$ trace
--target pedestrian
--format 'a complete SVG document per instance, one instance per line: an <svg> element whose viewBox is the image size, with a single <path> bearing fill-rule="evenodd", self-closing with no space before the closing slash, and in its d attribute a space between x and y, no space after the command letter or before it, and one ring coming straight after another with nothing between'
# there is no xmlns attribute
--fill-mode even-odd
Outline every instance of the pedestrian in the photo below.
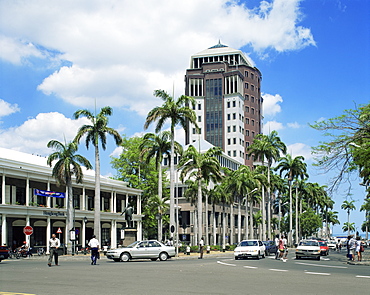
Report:
<svg viewBox="0 0 370 295"><path fill-rule="evenodd" d="M48 261L48 266L51 267L51 264L54 256L54 262L57 267L58 265L58 251L57 251L60 246L60 241L56 236L55 234L52 234L52 238L49 241L49 251L50 253Z"/></svg>
<svg viewBox="0 0 370 295"><path fill-rule="evenodd" d="M360 238L358 235L356 238L356 252L359 263L362 259L361 245L361 241Z"/></svg>
<svg viewBox="0 0 370 295"><path fill-rule="evenodd" d="M284 252L284 245L283 238L282 236L279 240L279 243L278 248L279 254L278 258L281 259L283 258Z"/></svg>
<svg viewBox="0 0 370 295"><path fill-rule="evenodd" d="M278 259L279 255L279 235L276 235L275 239L276 251L275 255L275 259Z"/></svg>
<svg viewBox="0 0 370 295"><path fill-rule="evenodd" d="M203 237L202 237L199 243L199 251L200 257L199 255L198 259L202 259L203 258L204 242Z"/></svg>
<svg viewBox="0 0 370 295"><path fill-rule="evenodd" d="M354 261L355 260L356 248L356 240L352 235L349 241L349 248L350 256L350 260Z"/></svg>
<svg viewBox="0 0 370 295"><path fill-rule="evenodd" d="M96 265L96 262L99 257L99 247L100 245L98 240L97 240L95 235L93 235L91 240L89 241L88 246L90 247L91 251L91 265Z"/></svg>

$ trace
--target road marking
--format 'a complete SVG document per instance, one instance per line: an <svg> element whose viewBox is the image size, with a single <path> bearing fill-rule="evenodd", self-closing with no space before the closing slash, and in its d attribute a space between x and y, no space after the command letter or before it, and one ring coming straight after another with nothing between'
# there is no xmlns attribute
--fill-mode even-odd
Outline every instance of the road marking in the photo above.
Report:
<svg viewBox="0 0 370 295"><path fill-rule="evenodd" d="M268 270L275 271L282 272L286 272L289 270L277 269L270 269Z"/></svg>
<svg viewBox="0 0 370 295"><path fill-rule="evenodd" d="M252 269L256 269L259 267L249 266L243 266L245 268Z"/></svg>
<svg viewBox="0 0 370 295"><path fill-rule="evenodd" d="M349 267L341 266L332 266L328 265L314 264L307 263L295 262L297 264L304 265L313 266L320 267L335 268L347 269Z"/></svg>
<svg viewBox="0 0 370 295"><path fill-rule="evenodd" d="M358 275L355 277L360 278L369 278L370 280L370 276L364 276Z"/></svg>
<svg viewBox="0 0 370 295"><path fill-rule="evenodd" d="M24 293L12 292L0 292L0 295L37 295L35 294Z"/></svg>
<svg viewBox="0 0 370 295"><path fill-rule="evenodd" d="M304 272L307 274L319 275L328 276L332 274L329 273L324 273L310 272Z"/></svg>
<svg viewBox="0 0 370 295"><path fill-rule="evenodd" d="M223 265L232 266L237 266L234 264L230 264L219 261L216 262Z"/></svg>

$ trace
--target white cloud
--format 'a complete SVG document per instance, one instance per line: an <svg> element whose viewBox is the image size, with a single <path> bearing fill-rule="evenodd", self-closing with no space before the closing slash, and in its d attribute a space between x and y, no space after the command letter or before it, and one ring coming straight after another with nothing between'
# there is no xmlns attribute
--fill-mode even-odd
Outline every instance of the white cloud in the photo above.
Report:
<svg viewBox="0 0 370 295"><path fill-rule="evenodd" d="M287 148L287 153L291 154L294 157L299 156L303 156L305 159L305 161L308 161L312 159L311 148L311 147L303 143L293 143L295 144L288 145Z"/></svg>
<svg viewBox="0 0 370 295"><path fill-rule="evenodd" d="M275 130L276 131L284 129L284 127L282 123L275 121L269 121L265 123L264 122L263 129L263 133L265 134L269 134L270 132Z"/></svg>
<svg viewBox="0 0 370 295"><path fill-rule="evenodd" d="M268 116L272 117L281 112L281 108L280 103L284 102L283 101L282 97L278 94L273 95L269 94L263 94L263 112L264 116Z"/></svg>
<svg viewBox="0 0 370 295"><path fill-rule="evenodd" d="M176 96L183 93L183 69L187 68L190 55L215 44L220 37L223 43L235 48L239 48L248 45L262 56L271 50L280 52L298 49L315 44L310 30L298 25L301 19L299 4L301 0L276 0L271 2L261 1L260 6L251 8L236 1L222 0L190 0L186 1L158 0L121 1L117 0L103 1L96 0L86 1L57 1L37 0L28 2L10 1L0 1L0 9L8 13L3 14L0 23L4 35L13 37L1 37L7 48L2 58L18 65L22 59L34 56L45 57L45 48L49 50L50 58L59 58L70 62L73 66L61 68L48 77L40 84L39 89L47 94L53 94L69 103L79 107L92 107L97 100L98 106L105 105L120 106L144 115L160 101L152 96L153 89L164 89L172 93L172 85L175 84Z"/></svg>
<svg viewBox="0 0 370 295"><path fill-rule="evenodd" d="M19 65L26 62L26 59L32 57L36 57L40 58L44 56L32 43L19 40L12 38L7 37L0 35L0 59L2 59L16 65Z"/></svg>
<svg viewBox="0 0 370 295"><path fill-rule="evenodd" d="M9 128L10 129L0 131L0 146L6 148L12 149L24 152L45 155L50 154L51 150L47 147L47 143L51 140L57 140L64 143L73 140L79 128L84 124L89 124L88 120L85 118L81 118L77 120L74 120L67 118L62 114L55 112L49 113L40 113L34 118L30 118L20 126Z"/></svg>
<svg viewBox="0 0 370 295"><path fill-rule="evenodd" d="M0 100L0 118L4 116L6 116L16 112L19 112L20 110L17 104L11 104L1 99Z"/></svg>
<svg viewBox="0 0 370 295"><path fill-rule="evenodd" d="M302 126L297 122L293 122L291 123L287 123L287 126L291 128L296 129L300 128Z"/></svg>

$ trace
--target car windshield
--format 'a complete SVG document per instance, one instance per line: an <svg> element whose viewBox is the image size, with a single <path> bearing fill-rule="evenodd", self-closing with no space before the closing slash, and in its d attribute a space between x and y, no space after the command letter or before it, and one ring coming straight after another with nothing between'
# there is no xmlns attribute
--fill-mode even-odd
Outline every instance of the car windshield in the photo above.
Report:
<svg viewBox="0 0 370 295"><path fill-rule="evenodd" d="M300 241L300 246L318 246L318 242L316 241L302 241L301 243Z"/></svg>
<svg viewBox="0 0 370 295"><path fill-rule="evenodd" d="M324 242L320 242L322 241L319 242L320 246L326 246L326 243Z"/></svg>
<svg viewBox="0 0 370 295"><path fill-rule="evenodd" d="M136 246L140 241L135 241L135 242L125 247L126 248L132 248Z"/></svg>
<svg viewBox="0 0 370 295"><path fill-rule="evenodd" d="M241 246L258 246L258 242L256 241L243 241L238 245Z"/></svg>

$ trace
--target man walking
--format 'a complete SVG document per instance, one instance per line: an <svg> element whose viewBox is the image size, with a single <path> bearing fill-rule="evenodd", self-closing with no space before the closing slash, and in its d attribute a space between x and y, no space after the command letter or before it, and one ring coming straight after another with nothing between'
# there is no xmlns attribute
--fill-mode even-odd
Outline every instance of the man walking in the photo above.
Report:
<svg viewBox="0 0 370 295"><path fill-rule="evenodd" d="M198 259L202 259L203 258L204 242L203 237L202 237L199 243L199 249L200 257L199 255Z"/></svg>
<svg viewBox="0 0 370 295"><path fill-rule="evenodd" d="M56 236L55 234L52 234L52 238L49 241L49 249L50 253L48 261L48 266L51 267L52 260L54 255L54 262L57 267L58 265L58 253L57 251L60 246L60 241Z"/></svg>
<svg viewBox="0 0 370 295"><path fill-rule="evenodd" d="M93 235L91 240L89 241L88 246L90 247L91 251L91 265L96 265L96 262L98 258L99 254L99 247L100 245L98 240L97 240L95 235Z"/></svg>

